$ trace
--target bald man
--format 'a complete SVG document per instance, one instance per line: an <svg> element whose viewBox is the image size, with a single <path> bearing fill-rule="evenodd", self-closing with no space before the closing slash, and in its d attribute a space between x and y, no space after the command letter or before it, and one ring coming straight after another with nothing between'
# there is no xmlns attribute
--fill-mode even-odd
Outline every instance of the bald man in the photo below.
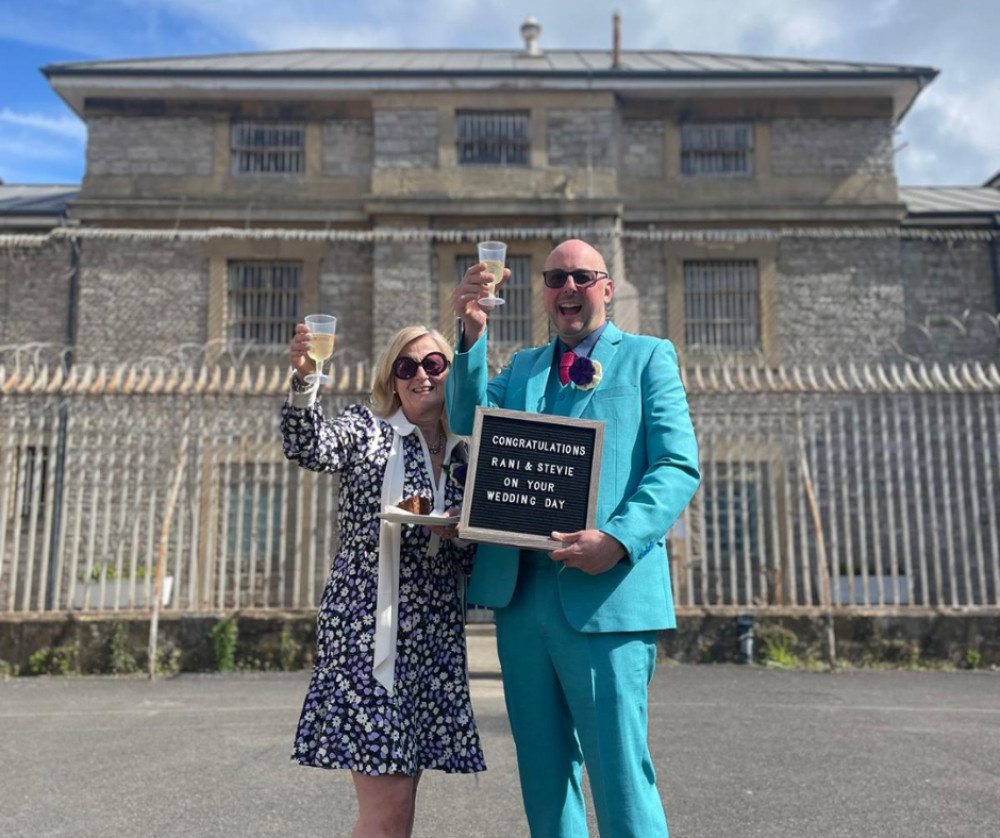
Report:
<svg viewBox="0 0 1000 838"><path fill-rule="evenodd" d="M476 405L603 421L605 426L595 529L551 535L564 546L548 553L483 544L478 549L468 600L494 609L507 708L516 745L523 800L531 833L536 838L579 838L588 834L581 785L581 766L587 764L601 838L666 838L668 830L647 743L647 693L656 660L657 631L676 627L664 534L692 497L700 480L695 439L673 347L667 340L625 334L606 318L615 285L599 252L584 241L561 242L548 256L543 272L542 300L556 337L548 344L518 352L495 379L487 380L487 315L477 300L485 295L483 263L469 268L453 295L453 307L464 328L447 385L449 420L457 434L471 434ZM588 388L588 370L600 368L599 383ZM594 366L571 363L578 357L588 357Z"/></svg>

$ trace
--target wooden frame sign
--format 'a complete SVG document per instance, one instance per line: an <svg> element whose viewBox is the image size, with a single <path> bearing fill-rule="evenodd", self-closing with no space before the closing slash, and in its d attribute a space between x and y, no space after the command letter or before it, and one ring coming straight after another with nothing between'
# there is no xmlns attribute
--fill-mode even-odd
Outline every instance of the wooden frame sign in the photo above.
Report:
<svg viewBox="0 0 1000 838"><path fill-rule="evenodd" d="M594 527L604 428L604 422L479 407L476 411L459 533L461 537L470 540L547 551L563 546L549 537L552 531L573 532Z"/></svg>

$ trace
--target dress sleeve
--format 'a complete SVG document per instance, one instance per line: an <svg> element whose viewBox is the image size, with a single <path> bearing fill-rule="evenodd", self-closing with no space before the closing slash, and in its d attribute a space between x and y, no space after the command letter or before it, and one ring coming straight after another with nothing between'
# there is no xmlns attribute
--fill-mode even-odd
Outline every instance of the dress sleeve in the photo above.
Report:
<svg viewBox="0 0 1000 838"><path fill-rule="evenodd" d="M368 409L360 405L353 405L343 410L336 419L329 420L324 417L321 403L317 401L307 408L294 407L287 400L281 410L281 427L283 439L283 450L285 457L312 471L334 473L343 472L365 457L378 442L380 433L379 421Z"/></svg>

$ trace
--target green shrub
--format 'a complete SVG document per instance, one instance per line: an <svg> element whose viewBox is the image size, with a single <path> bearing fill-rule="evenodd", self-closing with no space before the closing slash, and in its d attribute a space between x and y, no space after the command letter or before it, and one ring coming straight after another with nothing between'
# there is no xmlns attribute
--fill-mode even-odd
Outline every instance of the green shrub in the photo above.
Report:
<svg viewBox="0 0 1000 838"><path fill-rule="evenodd" d="M978 669L981 664L981 652L971 649L967 649L965 657L965 663L968 668L973 670Z"/></svg>
<svg viewBox="0 0 1000 838"><path fill-rule="evenodd" d="M75 646L47 647L40 649L31 655L29 659L29 672L33 675L61 675L80 674L79 657L79 647Z"/></svg>
<svg viewBox="0 0 1000 838"><path fill-rule="evenodd" d="M130 649L128 631L123 623L119 622L114 625L109 641L108 669L113 674L121 675L135 673L138 669L136 660Z"/></svg>
<svg viewBox="0 0 1000 838"><path fill-rule="evenodd" d="M799 659L792 650L798 639L792 631L782 626L768 626L757 631L761 644L763 662L767 665L780 668L797 668L801 665Z"/></svg>
<svg viewBox="0 0 1000 838"><path fill-rule="evenodd" d="M279 664L282 671L292 671L297 668L301 647L287 627L282 630L279 641Z"/></svg>
<svg viewBox="0 0 1000 838"><path fill-rule="evenodd" d="M177 675L181 670L182 653L180 649L173 647L162 647L157 650L157 658L155 668L156 675L172 676Z"/></svg>
<svg viewBox="0 0 1000 838"><path fill-rule="evenodd" d="M235 619L227 618L220 621L212 628L211 637L216 668L220 672L232 672L235 667L235 656L238 631Z"/></svg>

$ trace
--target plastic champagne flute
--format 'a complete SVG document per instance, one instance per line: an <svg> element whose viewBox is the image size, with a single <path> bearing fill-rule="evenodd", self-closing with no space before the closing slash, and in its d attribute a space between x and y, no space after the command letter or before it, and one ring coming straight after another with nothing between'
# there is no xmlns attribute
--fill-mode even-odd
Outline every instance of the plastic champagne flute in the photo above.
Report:
<svg viewBox="0 0 1000 838"><path fill-rule="evenodd" d="M310 344L306 354L316 362L317 372L305 376L306 381L312 383L318 381L322 383L333 383L333 378L323 373L323 363L332 356L335 347L337 319L335 316L319 314L305 316L304 321L309 331Z"/></svg>
<svg viewBox="0 0 1000 838"><path fill-rule="evenodd" d="M488 310L504 305L504 300L496 296L496 287L502 278L506 255L506 244L498 241L487 241L478 243L478 253L479 261L486 264L486 273L491 279L485 286L489 294L479 299L479 305Z"/></svg>

